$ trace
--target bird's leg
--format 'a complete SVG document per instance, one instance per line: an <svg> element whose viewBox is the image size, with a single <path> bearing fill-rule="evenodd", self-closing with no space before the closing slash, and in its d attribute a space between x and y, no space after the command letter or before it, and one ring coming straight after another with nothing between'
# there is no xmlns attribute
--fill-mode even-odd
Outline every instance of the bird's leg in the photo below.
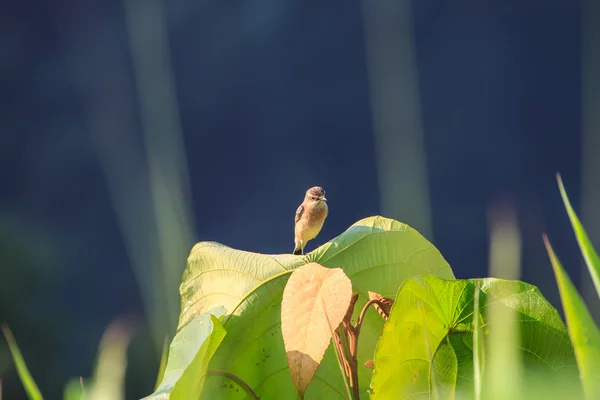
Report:
<svg viewBox="0 0 600 400"><path fill-rule="evenodd" d="M295 242L295 246L293 254L296 255L303 255L304 253L304 242L302 241L298 241L300 242Z"/></svg>

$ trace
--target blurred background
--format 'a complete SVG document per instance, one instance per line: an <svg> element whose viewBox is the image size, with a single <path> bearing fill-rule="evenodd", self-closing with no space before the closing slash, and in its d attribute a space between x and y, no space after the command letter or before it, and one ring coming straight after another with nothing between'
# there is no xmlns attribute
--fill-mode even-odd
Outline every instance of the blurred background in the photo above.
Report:
<svg viewBox="0 0 600 400"><path fill-rule="evenodd" d="M4 3L0 16L0 321L11 326L33 376L47 399L59 399L69 378L92 375L103 332L115 321L130 328L124 398L137 399L153 391L164 336L174 334L179 310L178 286L189 250L196 241L210 240L253 252L290 253L293 247L293 215L307 188L318 184L326 189L331 212L319 237L308 245L308 251L336 236L360 219L377 213L412 225L438 247L459 278L492 276L521 279L539 286L548 300L561 309L557 289L540 234L546 231L569 274L585 294L591 286L556 185L555 172L561 172L568 194L596 246L600 246L600 163L594 155L600 150L600 12L592 0L507 0L500 2L418 0L310 1L283 0L227 1L108 0L104 2L59 0ZM4 341L0 339L0 375L6 400L26 398ZM493 244L494 236L508 244L506 270L490 249L507 249ZM506 235L493 235L498 225Z"/></svg>

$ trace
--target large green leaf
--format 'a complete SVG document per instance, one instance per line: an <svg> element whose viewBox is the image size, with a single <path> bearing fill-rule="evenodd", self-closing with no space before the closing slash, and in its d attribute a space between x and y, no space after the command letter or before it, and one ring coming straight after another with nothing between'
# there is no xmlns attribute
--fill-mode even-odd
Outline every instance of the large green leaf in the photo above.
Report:
<svg viewBox="0 0 600 400"><path fill-rule="evenodd" d="M149 400L160 400L164 399L177 400L198 399L205 381L209 361L214 354L226 334L221 322L215 315L222 316L225 312L223 307L215 308L196 317L177 333L171 344L164 376L161 383L153 394L145 398Z"/></svg>
<svg viewBox="0 0 600 400"><path fill-rule="evenodd" d="M591 243L588 236L577 215L573 209L569 200L561 178L559 174L557 174L557 178L561 195L570 220L577 240L582 254L584 258L589 271L596 288L598 294L600 297L600 258Z"/></svg>
<svg viewBox="0 0 600 400"><path fill-rule="evenodd" d="M446 280L431 276L411 278L400 288L389 319L385 325L381 339L378 343L374 361L375 367L372 382L373 392L372 399L406 399L410 398L443 399L470 398L473 394L473 365L474 295L477 280ZM525 366L524 370L533 375L543 373L550 382L554 379L567 377L576 380L576 364L567 332L558 312L547 302L536 287L522 282L488 278L480 280L479 305L480 314L478 318L484 339L483 352L487 351L485 337L492 331L502 329L501 325L488 320L489 305L513 309L521 334L519 351Z"/></svg>
<svg viewBox="0 0 600 400"><path fill-rule="evenodd" d="M552 264L558 285L570 335L576 355L584 391L588 400L600 399L600 332L583 301L555 254L548 239L544 237L545 244Z"/></svg>
<svg viewBox="0 0 600 400"><path fill-rule="evenodd" d="M341 235L304 256L284 255L265 255L236 250L214 242L199 243L191 251L181 287L182 312L180 318L180 329L196 316L217 305L223 305L230 313L222 320L228 334L212 360L211 367L230 371L244 379L262 399L294 399L297 395L290 376L281 331L280 306L285 285L292 271L302 265L311 262L334 268L341 267L352 282L354 292L360 293L358 309L367 302L369 289L391 298L407 278L420 274L433 274L450 279L454 278L452 271L437 249L420 234L405 224L381 217L370 217L356 223ZM345 390L333 349L330 345L306 393L306 399L344 399ZM369 312L362 327L358 352L360 386L365 397L372 371L361 365L371 358L384 321L376 312ZM203 398L212 399L224 398L231 399L245 398L247 394L226 380L212 377L206 384Z"/></svg>

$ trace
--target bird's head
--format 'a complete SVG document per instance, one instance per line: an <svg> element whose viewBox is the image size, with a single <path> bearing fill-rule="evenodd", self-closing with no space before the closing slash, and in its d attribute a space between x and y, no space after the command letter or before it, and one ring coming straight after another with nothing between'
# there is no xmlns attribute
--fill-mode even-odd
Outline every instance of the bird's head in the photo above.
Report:
<svg viewBox="0 0 600 400"><path fill-rule="evenodd" d="M306 199L308 199L316 202L327 201L326 197L325 196L325 192L323 188L319 186L315 186L307 190L306 195Z"/></svg>

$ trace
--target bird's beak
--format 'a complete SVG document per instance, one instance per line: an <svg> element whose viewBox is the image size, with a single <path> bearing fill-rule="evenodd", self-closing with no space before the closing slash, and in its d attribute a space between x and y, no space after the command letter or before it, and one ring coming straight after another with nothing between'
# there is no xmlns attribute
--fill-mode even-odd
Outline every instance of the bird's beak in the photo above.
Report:
<svg viewBox="0 0 600 400"><path fill-rule="evenodd" d="M328 200L324 197L323 196L321 200L323 201L327 201Z"/></svg>

